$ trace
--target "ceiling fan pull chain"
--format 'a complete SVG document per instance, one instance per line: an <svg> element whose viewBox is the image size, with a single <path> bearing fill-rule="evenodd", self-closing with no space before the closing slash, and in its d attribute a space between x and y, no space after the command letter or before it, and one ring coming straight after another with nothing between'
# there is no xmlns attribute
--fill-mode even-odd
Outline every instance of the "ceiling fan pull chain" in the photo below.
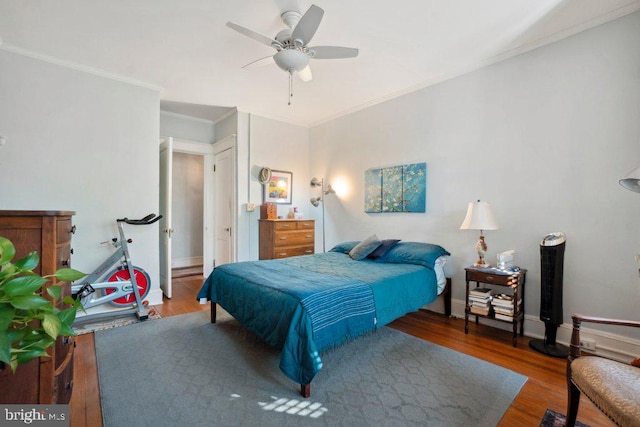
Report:
<svg viewBox="0 0 640 427"><path fill-rule="evenodd" d="M291 99L293 96L293 73L289 72L289 99L288 104L290 107L291 103Z"/></svg>

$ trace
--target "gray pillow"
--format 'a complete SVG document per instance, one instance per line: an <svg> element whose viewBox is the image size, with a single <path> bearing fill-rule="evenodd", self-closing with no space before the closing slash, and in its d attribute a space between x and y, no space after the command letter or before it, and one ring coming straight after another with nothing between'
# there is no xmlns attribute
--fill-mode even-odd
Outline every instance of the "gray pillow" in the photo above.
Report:
<svg viewBox="0 0 640 427"><path fill-rule="evenodd" d="M370 236L366 239L359 243L349 252L349 256L353 259L357 261L361 260L365 258L376 249L381 243L375 234Z"/></svg>

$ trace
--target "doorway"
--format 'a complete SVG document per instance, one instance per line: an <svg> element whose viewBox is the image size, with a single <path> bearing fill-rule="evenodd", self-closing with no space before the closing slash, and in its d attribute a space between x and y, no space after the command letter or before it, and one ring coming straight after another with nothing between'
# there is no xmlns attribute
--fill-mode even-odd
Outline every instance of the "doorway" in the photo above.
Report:
<svg viewBox="0 0 640 427"><path fill-rule="evenodd" d="M171 137L162 137L160 145L160 212L163 216L160 226L160 286L167 299L172 297L172 277L174 268L198 266L198 274L207 276L213 268L214 241L213 236L214 213L213 208L213 163L214 153L213 146L209 144L178 140Z"/></svg>

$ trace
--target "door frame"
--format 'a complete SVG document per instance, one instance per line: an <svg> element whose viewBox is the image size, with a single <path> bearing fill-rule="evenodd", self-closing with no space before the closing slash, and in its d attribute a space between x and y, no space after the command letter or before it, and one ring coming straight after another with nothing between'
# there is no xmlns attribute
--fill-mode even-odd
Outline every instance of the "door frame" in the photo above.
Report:
<svg viewBox="0 0 640 427"><path fill-rule="evenodd" d="M238 207L237 209L238 202L237 151L237 134L232 134L212 144L213 153L211 157L211 166L209 169L213 174L213 179L210 181L213 185L211 193L211 208L213 213L215 210L213 204L213 191L215 191L215 173L213 173L214 167L213 163L216 155L231 148L231 176L232 187L231 196L232 200L231 223L231 235L229 239L231 246L231 257L230 262L236 262L237 258L238 238ZM210 242L214 243L216 238L215 231L217 228L215 222L215 215L212 213L213 219L213 238ZM212 271L207 271L207 266L205 266L205 278ZM213 270L213 264L210 269Z"/></svg>
<svg viewBox="0 0 640 427"><path fill-rule="evenodd" d="M188 154L200 155L204 157L203 214L203 273L206 278L210 274L213 268L213 261L215 257L213 234L214 226L213 195L213 170L214 148L212 144L191 141L173 138L173 148L172 153L176 152ZM161 142L169 137L162 136L160 139Z"/></svg>

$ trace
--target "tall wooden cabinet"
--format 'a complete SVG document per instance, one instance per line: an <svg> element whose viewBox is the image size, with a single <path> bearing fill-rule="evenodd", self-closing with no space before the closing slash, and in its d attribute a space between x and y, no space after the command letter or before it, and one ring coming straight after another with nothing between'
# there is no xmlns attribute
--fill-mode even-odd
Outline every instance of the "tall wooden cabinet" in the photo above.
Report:
<svg viewBox="0 0 640 427"><path fill-rule="evenodd" d="M57 269L70 267L71 237L76 228L72 225L72 216L76 212L68 211L0 211L0 236L10 239L16 248L15 261L36 250L40 258L40 264L35 271L43 276L55 273ZM59 337L54 348L49 349L50 357L43 357L19 366L14 374L8 366L0 371L0 404L44 404L69 403L73 385L73 364L74 342L71 337ZM63 295L70 295L70 283L57 283L63 287Z"/></svg>
<svg viewBox="0 0 640 427"><path fill-rule="evenodd" d="M314 254L315 248L315 220L273 219L261 219L259 222L259 260L269 259L284 258L294 256Z"/></svg>

